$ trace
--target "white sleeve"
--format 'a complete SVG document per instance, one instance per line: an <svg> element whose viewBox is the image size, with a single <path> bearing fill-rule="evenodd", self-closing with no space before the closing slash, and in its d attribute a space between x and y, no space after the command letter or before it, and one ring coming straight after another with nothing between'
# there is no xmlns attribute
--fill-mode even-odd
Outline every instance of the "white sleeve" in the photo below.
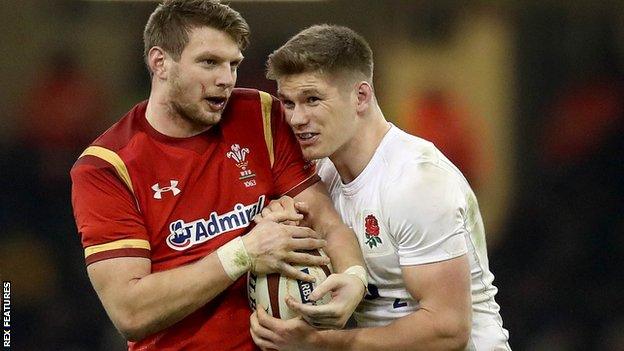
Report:
<svg viewBox="0 0 624 351"><path fill-rule="evenodd" d="M384 210L386 214L391 235L395 237L398 247L399 265L416 265L446 260L460 256L467 252L465 221L466 197L462 191L456 174L429 162L421 162L405 165L402 173L392 184L388 184L385 199Z"/></svg>

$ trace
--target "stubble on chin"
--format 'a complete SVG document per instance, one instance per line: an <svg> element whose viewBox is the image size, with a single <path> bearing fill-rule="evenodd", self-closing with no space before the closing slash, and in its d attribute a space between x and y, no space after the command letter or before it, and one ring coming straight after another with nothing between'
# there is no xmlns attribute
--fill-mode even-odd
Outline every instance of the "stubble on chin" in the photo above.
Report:
<svg viewBox="0 0 624 351"><path fill-rule="evenodd" d="M208 127L213 125L219 122L221 116L203 111L199 103L181 103L177 101L172 101L172 107L174 111L181 119L185 120L190 123L199 127Z"/></svg>
<svg viewBox="0 0 624 351"><path fill-rule="evenodd" d="M310 161L317 159L318 159L317 154L310 148L302 148L299 146L301 149L302 153L303 156L305 160Z"/></svg>
<svg viewBox="0 0 624 351"><path fill-rule="evenodd" d="M171 88L169 96L171 113L174 116L179 116L181 120L188 122L196 128L193 129L202 129L217 124L221 118L221 114L216 114L208 112L202 109L201 105L201 101L198 102L184 101L185 90L181 86L175 76L171 84Z"/></svg>

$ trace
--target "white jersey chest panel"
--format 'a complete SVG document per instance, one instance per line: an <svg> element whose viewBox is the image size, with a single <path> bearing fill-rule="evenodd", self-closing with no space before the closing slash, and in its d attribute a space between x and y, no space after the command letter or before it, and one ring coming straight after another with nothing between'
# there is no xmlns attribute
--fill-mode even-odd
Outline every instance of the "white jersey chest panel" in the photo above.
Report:
<svg viewBox="0 0 624 351"><path fill-rule="evenodd" d="M381 206L380 191L376 190L382 181L381 177L375 176L369 179L365 189L361 189L357 194L345 195L339 182L331 190L332 200L345 223L355 231L368 271L369 286L367 296L358 307L355 316L359 326L374 326L387 324L393 320L409 314L418 309L418 304L411 296L404 286L399 260L397 241L390 231Z"/></svg>

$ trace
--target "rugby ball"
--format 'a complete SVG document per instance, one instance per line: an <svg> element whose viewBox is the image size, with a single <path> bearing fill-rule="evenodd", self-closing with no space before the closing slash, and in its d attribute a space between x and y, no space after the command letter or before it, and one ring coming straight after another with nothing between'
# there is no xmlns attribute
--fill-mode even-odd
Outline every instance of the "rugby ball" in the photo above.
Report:
<svg viewBox="0 0 624 351"><path fill-rule="evenodd" d="M315 288L327 278L331 273L331 265L315 266L302 266L296 265L295 268L313 276L317 279L314 283L310 282L288 278L277 273L265 274L261 274L249 271L247 279L248 298L251 309L255 310L257 306L262 306L271 315L276 318L285 319L290 319L298 316L297 313L289 308L285 301L286 296L291 295L297 302L307 303L316 305L327 304L331 299L331 294L327 294L315 302L310 300L309 296ZM317 250L313 250L309 253L325 256L324 252Z"/></svg>

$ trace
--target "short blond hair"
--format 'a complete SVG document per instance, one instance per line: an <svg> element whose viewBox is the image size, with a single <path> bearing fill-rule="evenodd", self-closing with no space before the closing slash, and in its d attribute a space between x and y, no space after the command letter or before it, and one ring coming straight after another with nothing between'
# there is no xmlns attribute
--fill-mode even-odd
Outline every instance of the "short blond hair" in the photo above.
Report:
<svg viewBox="0 0 624 351"><path fill-rule="evenodd" d="M342 26L324 24L322 25L315 25L303 30L290 39L281 47L273 52L269 57L267 63L267 78L275 80L283 76L311 72L321 72L327 74L333 74L345 72L351 72L360 74L372 84L373 72L373 54L369 45L363 37L349 28Z"/></svg>

